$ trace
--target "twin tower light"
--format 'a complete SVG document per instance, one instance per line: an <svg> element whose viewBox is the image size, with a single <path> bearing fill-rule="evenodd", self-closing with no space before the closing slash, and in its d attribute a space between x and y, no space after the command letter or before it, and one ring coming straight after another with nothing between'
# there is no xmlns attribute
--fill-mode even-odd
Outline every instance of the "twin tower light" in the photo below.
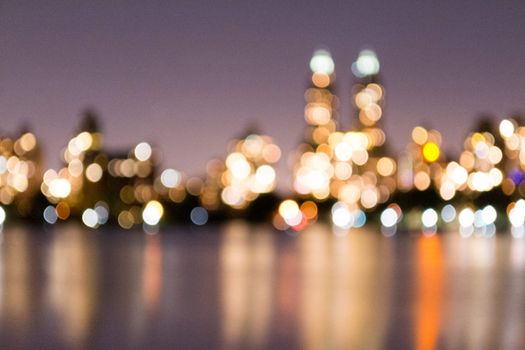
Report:
<svg viewBox="0 0 525 350"><path fill-rule="evenodd" d="M375 75L379 73L380 65L375 52L368 50L362 50L357 59L351 66L352 73L358 78L362 78L366 76ZM313 73L319 73L329 75L334 74L335 66L332 57L329 51L322 49L316 51L310 61L310 68Z"/></svg>

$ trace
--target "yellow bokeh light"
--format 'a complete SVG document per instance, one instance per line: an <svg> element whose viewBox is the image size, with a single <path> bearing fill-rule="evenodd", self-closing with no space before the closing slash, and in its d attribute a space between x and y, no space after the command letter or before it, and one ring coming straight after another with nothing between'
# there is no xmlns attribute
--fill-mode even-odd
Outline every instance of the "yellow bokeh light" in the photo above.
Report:
<svg viewBox="0 0 525 350"><path fill-rule="evenodd" d="M439 158L440 154L440 150L437 144L436 144L432 142L427 142L423 147L423 156L427 162L433 162L435 161Z"/></svg>
<svg viewBox="0 0 525 350"><path fill-rule="evenodd" d="M484 135L480 133L474 133L471 138L471 144L474 149L479 142L485 143L486 141L486 139Z"/></svg>

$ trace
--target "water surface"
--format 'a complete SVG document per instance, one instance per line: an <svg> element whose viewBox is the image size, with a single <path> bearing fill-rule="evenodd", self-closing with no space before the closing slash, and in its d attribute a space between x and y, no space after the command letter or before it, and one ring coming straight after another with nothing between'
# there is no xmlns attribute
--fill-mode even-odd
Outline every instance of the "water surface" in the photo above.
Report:
<svg viewBox="0 0 525 350"><path fill-rule="evenodd" d="M295 236L273 231L270 227L235 222L220 226L167 228L155 235L115 229L89 230L74 224L43 228L12 227L4 229L0 249L0 348L76 349L86 348L257 349L525 349L525 239L515 239L504 233L491 238L470 237L466 239L454 232L428 237L417 234L399 234L388 238L370 229L353 231L345 236L335 236L329 226L316 225Z"/></svg>

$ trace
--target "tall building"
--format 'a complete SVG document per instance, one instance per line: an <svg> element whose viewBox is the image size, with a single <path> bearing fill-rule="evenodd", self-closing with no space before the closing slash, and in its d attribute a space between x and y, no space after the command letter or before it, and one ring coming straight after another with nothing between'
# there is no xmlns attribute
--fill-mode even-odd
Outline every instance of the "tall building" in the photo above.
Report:
<svg viewBox="0 0 525 350"><path fill-rule="evenodd" d="M352 72L355 77L354 83L352 87L352 102L355 109L355 114L356 118L352 121L352 126L355 130L366 133L370 143L368 147L374 154L384 153L384 147L386 139L382 126L381 120L383 115L383 110L385 98L385 90L380 81L380 63L374 51L368 50L362 50L351 67Z"/></svg>
<svg viewBox="0 0 525 350"><path fill-rule="evenodd" d="M333 91L335 80L335 65L330 53L326 50L316 50L310 61L310 65L311 75L309 81L309 85L305 93L305 104L304 116L308 126L305 138L307 143L315 149L315 147L326 142L330 133L335 131L337 127L336 121L338 116L337 114L338 100Z"/></svg>
<svg viewBox="0 0 525 350"><path fill-rule="evenodd" d="M379 83L379 71L380 65L375 52L368 50L363 50L351 67L356 80L352 88L352 101L355 108L355 116L348 131L334 133L330 138L329 143L334 152L334 161L335 177L331 186L332 195L343 203L352 211L360 207L366 210L372 209L379 204L387 201L396 189L396 183L394 177L396 170L396 162L391 158L387 156L385 147L386 135L382 129L380 121L383 115L383 106L385 90Z"/></svg>
<svg viewBox="0 0 525 350"><path fill-rule="evenodd" d="M330 180L333 175L333 169L331 163L331 151L328 145L330 136L337 130L337 114L338 100L333 91L335 79L335 65L330 53L326 50L316 50L310 61L310 75L308 87L305 93L305 102L304 117L307 124L304 141L299 147L295 156L293 188L301 196L312 196L318 200L324 200L330 196Z"/></svg>
<svg viewBox="0 0 525 350"><path fill-rule="evenodd" d="M305 200L312 199L318 202L329 200L335 203L332 208L332 220L338 226L347 228L364 224L366 217L362 209L369 210L387 201L396 189L395 173L396 169L396 162L385 154L385 134L379 122L382 116L382 106L384 99L384 88L378 83L379 63L374 52L365 50L361 52L352 69L357 78L353 91L352 100L356 106L357 118L350 129L343 130L338 120L337 112L338 100L332 91L334 68L333 61L327 51L316 51L310 63L312 74L312 81L306 92L305 118L308 125L305 144L300 147L294 171L294 190ZM308 217L302 206L285 201L280 213L287 225L299 228L302 224L301 217ZM295 215L297 209L304 214Z"/></svg>

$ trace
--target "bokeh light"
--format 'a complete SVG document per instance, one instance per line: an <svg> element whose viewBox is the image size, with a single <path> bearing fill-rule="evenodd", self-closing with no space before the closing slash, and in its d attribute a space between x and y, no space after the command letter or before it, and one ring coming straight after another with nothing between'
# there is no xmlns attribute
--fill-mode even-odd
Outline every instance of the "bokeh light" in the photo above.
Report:
<svg viewBox="0 0 525 350"><path fill-rule="evenodd" d="M162 217L164 213L164 209L162 205L162 204L157 201L154 200L147 203L142 213L142 217L145 223L152 226L158 224Z"/></svg>
<svg viewBox="0 0 525 350"><path fill-rule="evenodd" d="M200 207L196 207L191 210L190 217L191 221L196 225L197 225L201 226L206 224L208 220L208 213L205 208Z"/></svg>

